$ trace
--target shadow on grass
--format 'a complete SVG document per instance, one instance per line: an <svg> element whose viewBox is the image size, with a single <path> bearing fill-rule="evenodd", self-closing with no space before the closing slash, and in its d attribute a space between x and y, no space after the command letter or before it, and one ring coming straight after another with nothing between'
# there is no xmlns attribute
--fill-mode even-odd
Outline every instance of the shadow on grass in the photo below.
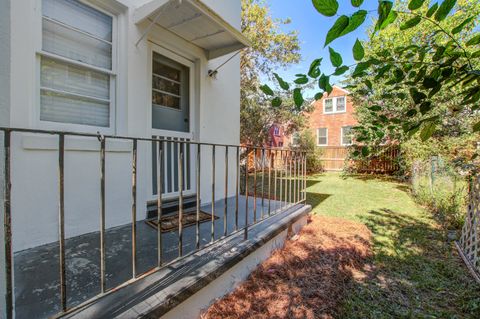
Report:
<svg viewBox="0 0 480 319"><path fill-rule="evenodd" d="M312 210L314 210L320 205L327 199L333 195L329 194L326 194L310 192L307 192L307 203L308 203L312 206Z"/></svg>
<svg viewBox="0 0 480 319"><path fill-rule="evenodd" d="M370 174L343 174L341 178L346 179L350 178L359 180L364 181L374 181L393 182L399 182L403 181L399 178L395 176L386 175Z"/></svg>
<svg viewBox="0 0 480 319"><path fill-rule="evenodd" d="M474 282L463 264L453 249L451 244L446 241L444 232L440 228L435 227L423 220L385 208L384 209L368 211L361 219L373 233L374 265L368 275L368 280L361 282L354 282L349 294L345 299L339 311L340 317L344 318L479 318L480 312L480 288Z"/></svg>

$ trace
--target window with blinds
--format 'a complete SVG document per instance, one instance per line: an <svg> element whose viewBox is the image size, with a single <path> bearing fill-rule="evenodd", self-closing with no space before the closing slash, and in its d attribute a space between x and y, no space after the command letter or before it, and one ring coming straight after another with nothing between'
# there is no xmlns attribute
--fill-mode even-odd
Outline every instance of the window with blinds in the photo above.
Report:
<svg viewBox="0 0 480 319"><path fill-rule="evenodd" d="M42 48L40 74L40 120L45 121L104 127L110 127L110 116L112 105L112 86L113 18L110 16L76 0L42 0Z"/></svg>
<svg viewBox="0 0 480 319"><path fill-rule="evenodd" d="M328 145L328 129L326 128L318 128L317 131L317 145L320 146L324 146Z"/></svg>
<svg viewBox="0 0 480 319"><path fill-rule="evenodd" d="M352 127L350 126L346 126L341 128L341 131L342 145L347 146L352 144L352 134L353 136Z"/></svg>

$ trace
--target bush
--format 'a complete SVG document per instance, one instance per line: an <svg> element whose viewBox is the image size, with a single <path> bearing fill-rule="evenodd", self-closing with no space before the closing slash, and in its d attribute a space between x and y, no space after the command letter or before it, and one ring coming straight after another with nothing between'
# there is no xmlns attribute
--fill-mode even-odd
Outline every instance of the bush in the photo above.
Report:
<svg viewBox="0 0 480 319"><path fill-rule="evenodd" d="M316 146L315 138L309 130L305 130L297 134L295 138L295 145L291 148L298 150L307 151L307 174L319 173L323 171L323 167L322 163L320 159L322 154L322 150Z"/></svg>

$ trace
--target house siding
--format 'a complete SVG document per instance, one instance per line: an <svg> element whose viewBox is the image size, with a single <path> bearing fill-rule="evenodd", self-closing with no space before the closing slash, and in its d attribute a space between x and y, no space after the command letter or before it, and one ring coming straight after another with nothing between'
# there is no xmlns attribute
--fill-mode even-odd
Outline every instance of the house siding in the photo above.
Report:
<svg viewBox="0 0 480 319"><path fill-rule="evenodd" d="M9 1L0 1L0 126L8 126L10 117L10 34L10 5ZM3 136L0 136L0 161L1 165L0 172L0 203L3 203L4 197L4 172L3 168L4 160ZM4 240L4 228L0 226L0 265L4 265L5 261ZM6 292L5 277L5 267L0 267L0 295L4 296ZM0 302L0 317L4 319L6 310L4 302ZM3 211L3 205L1 205L0 211Z"/></svg>
<svg viewBox="0 0 480 319"><path fill-rule="evenodd" d="M315 138L317 138L317 128L328 128L328 146L332 147L335 146L342 146L341 139L341 128L347 126L353 126L357 124L354 114L355 109L351 98L347 96L346 101L346 111L342 113L325 114L323 108L324 99L328 98L345 96L348 94L342 89L335 86L330 95L326 95L314 103L314 111L308 115L308 126Z"/></svg>
<svg viewBox="0 0 480 319"><path fill-rule="evenodd" d="M207 76L208 69L214 69L228 59L232 54L208 61L205 51L170 32L155 25L139 44L135 44L149 26L148 20L136 26L134 20L135 9L149 1L92 0L93 5L115 7L118 27L118 72L116 84L116 114L114 134L123 136L150 137L154 134L151 127L150 80L149 60L152 48L156 46L193 63L194 90L190 123L194 124L190 137L197 141L238 145L240 133L239 113L240 107L240 57L236 56L219 70L216 80ZM12 140L12 154L14 158L12 170L12 180L13 186L12 201L15 217L12 222L14 252L56 241L58 224L58 152L56 146L57 138L52 136L36 136L16 133ZM36 52L41 45L41 0L14 1L1 1L2 5L11 5L11 15L22 18L10 20L11 53L10 71L11 99L5 103L11 106L10 120L7 124L13 127L34 128L43 128L36 119L38 110L38 57ZM77 146L85 144L85 139L68 137L66 141L75 151L67 151L65 155L66 223L66 238L99 230L100 191L99 176L100 171L98 145L90 139L89 143L93 145L82 149ZM131 143L116 141L117 151L109 151L107 143L106 181L107 185L106 216L107 228L131 223ZM139 143L138 150L137 194L137 220L145 219L146 214L146 203L154 198L152 190L151 143ZM235 27L240 28L240 0L227 1L205 0L206 4L220 16ZM224 188L224 148L218 148L216 154L216 194L223 194ZM202 154L202 176L211 176L211 150L204 146ZM201 194L202 203L208 203L211 198L211 181L202 177ZM229 173L235 174L235 152L231 149L229 155ZM229 181L229 196L235 193L235 181L232 177ZM2 17L1 23L9 23Z"/></svg>

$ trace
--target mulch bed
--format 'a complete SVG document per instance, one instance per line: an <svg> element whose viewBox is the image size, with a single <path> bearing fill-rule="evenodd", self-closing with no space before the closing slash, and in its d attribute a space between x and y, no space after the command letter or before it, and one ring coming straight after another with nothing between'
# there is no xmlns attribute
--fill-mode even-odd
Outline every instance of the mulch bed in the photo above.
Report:
<svg viewBox="0 0 480 319"><path fill-rule="evenodd" d="M371 234L365 225L337 218L313 216L299 234L287 241L284 248L273 253L273 255L255 270L234 292L215 303L202 315L201 319L226 318L253 318L257 319L288 318L332 318L336 316L338 307L353 281L361 281L365 279L366 275L364 270L371 255Z"/></svg>

